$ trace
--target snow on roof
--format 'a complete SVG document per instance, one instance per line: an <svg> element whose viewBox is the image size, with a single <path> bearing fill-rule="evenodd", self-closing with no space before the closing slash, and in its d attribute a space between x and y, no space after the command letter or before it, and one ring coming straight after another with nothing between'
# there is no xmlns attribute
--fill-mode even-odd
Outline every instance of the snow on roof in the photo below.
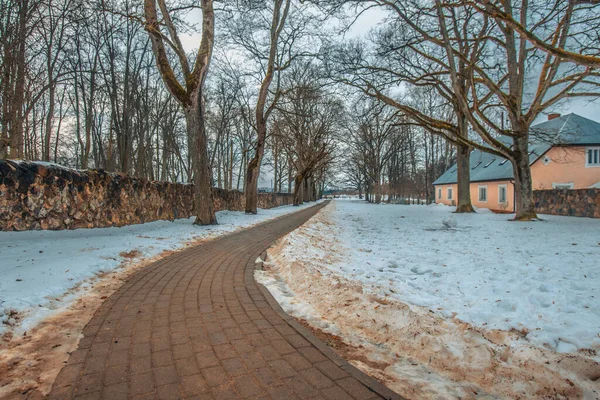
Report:
<svg viewBox="0 0 600 400"><path fill-rule="evenodd" d="M530 160L531 165L553 145L595 145L600 144L600 123L588 119L572 113L535 125L531 127ZM473 150L470 157L471 175L471 182L478 182L514 179L512 164L501 157L478 150ZM457 167L456 163L433 183L433 185L448 184L453 184L457 182Z"/></svg>

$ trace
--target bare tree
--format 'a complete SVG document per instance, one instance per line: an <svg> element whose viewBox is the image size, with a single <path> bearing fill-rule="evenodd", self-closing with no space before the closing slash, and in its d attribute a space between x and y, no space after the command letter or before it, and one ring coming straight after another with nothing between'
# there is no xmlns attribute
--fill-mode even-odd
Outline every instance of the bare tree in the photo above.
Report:
<svg viewBox="0 0 600 400"><path fill-rule="evenodd" d="M600 59L597 44L600 40L600 17L599 10L600 2L596 0L583 0L557 1L548 3L546 13L550 18L545 19L558 21L553 30L568 33L568 40L563 42L556 42L548 39L548 33L543 30L545 24L531 25L522 23L510 13L505 11L502 2L494 0L482 0L469 3L481 12L486 14L495 19L497 22L513 29L520 35L525 38L534 46L557 57L574 62L581 65L593 68L600 68Z"/></svg>
<svg viewBox="0 0 600 400"><path fill-rule="evenodd" d="M201 0L202 20L202 36L199 48L193 65L190 65L170 13L164 0L145 0L144 4L145 18L145 27L150 35L158 69L167 88L182 106L185 114L188 138L189 153L191 157L194 175L194 188L196 215L195 224L203 225L216 224L216 218L213 207L211 185L211 175L207 149L207 139L205 129L205 113L203 101L203 90L211 59L214 41L214 13L212 0ZM174 52L177 57L184 84L179 81L168 57L166 45ZM163 24L159 24L157 8L157 1L163 20ZM161 31L162 25L166 26L168 36Z"/></svg>
<svg viewBox="0 0 600 400"><path fill-rule="evenodd" d="M319 74L315 68L309 63L303 63L295 66L292 72L286 81L286 94L283 98L278 109L281 119L276 126L277 130L274 134L279 135L284 148L294 169L294 206L315 199L315 193L318 179L323 177L323 172L332 161L334 157L335 140L339 133L344 107L340 100L324 90L318 78Z"/></svg>
<svg viewBox="0 0 600 400"><path fill-rule="evenodd" d="M0 47L1 51L0 68L0 85L2 92L2 123L0 135L0 157L4 158L8 156L18 158L24 155L24 142L25 102L27 79L27 51L28 39L37 23L37 10L40 5L40 1L34 0L22 0L17 2L9 1L3 1L0 5Z"/></svg>

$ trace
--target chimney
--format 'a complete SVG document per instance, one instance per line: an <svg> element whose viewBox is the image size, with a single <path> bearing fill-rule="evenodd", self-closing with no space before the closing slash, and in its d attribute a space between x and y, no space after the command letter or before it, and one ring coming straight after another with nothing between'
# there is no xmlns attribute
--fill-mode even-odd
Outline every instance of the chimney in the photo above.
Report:
<svg viewBox="0 0 600 400"><path fill-rule="evenodd" d="M548 121L561 117L561 114L559 113L552 113L548 115Z"/></svg>

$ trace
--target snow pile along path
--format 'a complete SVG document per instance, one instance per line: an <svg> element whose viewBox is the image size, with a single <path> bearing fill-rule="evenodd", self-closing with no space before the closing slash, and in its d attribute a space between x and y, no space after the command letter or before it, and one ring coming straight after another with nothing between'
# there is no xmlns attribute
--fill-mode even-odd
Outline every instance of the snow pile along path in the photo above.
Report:
<svg viewBox="0 0 600 400"><path fill-rule="evenodd" d="M343 355L357 367L381 380L395 391L409 398L598 398L600 394L600 366L597 361L597 352L600 348L600 306L596 293L599 286L600 220L544 216L545 221L532 223L508 222L508 216L485 213L474 215L453 215L451 207L375 205L357 201L334 201L302 227L283 238L270 251L266 271L257 271L257 280L266 285L287 312L318 329L341 337L352 348Z"/></svg>
<svg viewBox="0 0 600 400"><path fill-rule="evenodd" d="M19 334L32 329L43 319L60 311L94 284L94 279L98 274L107 273L122 265L136 264L172 251L196 244L200 241L216 237L284 215L315 204L311 203L298 207L286 206L270 209L259 209L257 215L246 215L242 212L232 211L222 211L217 213L219 225L203 227L193 225L193 218L173 221L159 221L122 227L50 231L0 232L0 328L0 334L10 331Z"/></svg>

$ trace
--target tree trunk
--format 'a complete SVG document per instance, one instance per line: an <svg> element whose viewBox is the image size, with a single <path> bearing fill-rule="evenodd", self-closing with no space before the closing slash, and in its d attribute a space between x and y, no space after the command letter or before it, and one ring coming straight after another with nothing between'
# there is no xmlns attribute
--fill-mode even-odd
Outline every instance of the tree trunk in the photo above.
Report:
<svg viewBox="0 0 600 400"><path fill-rule="evenodd" d="M55 103L55 91L56 87L54 83L50 82L48 91L49 101L48 112L47 112L45 129L44 144L43 161L49 162L50 160L51 144L50 146L52 132L54 115ZM50 75L53 71L49 71Z"/></svg>
<svg viewBox="0 0 600 400"><path fill-rule="evenodd" d="M211 177L208 154L207 153L207 140L204 127L203 108L203 104L198 95L190 101L191 105L185 109L186 124L188 140L188 146L191 157L193 174L194 174L194 201L196 216L195 225L213 225L217 223L216 217L214 212L213 199L211 187Z"/></svg>
<svg viewBox="0 0 600 400"><path fill-rule="evenodd" d="M257 105L256 114L257 140L255 153L253 159L248 163L245 183L245 214L257 214L258 194L258 182L260 174L260 168L264 153L267 127L267 123L263 112L266 99L266 93L263 99L261 96ZM263 86L266 84L263 81Z"/></svg>
<svg viewBox="0 0 600 400"><path fill-rule="evenodd" d="M471 149L467 146L461 145L457 145L457 183L458 201L455 213L470 213L474 212L471 201L470 188L470 157Z"/></svg>
<svg viewBox="0 0 600 400"><path fill-rule="evenodd" d="M260 159L255 156L248 164L246 176L245 187L245 214L257 214L258 192L258 180L260 172Z"/></svg>
<svg viewBox="0 0 600 400"><path fill-rule="evenodd" d="M303 175L299 174L295 176L294 185L294 199L293 206L298 206L303 203L302 199L303 193L302 186L303 188L303 180L304 182Z"/></svg>
<svg viewBox="0 0 600 400"><path fill-rule="evenodd" d="M309 202L310 200L310 188L311 184L312 176L307 176L303 181L303 202Z"/></svg>
<svg viewBox="0 0 600 400"><path fill-rule="evenodd" d="M457 147L457 183L458 201L455 213L470 213L475 212L472 206L470 191L470 159L471 149L469 146L458 144ZM458 134L468 140L468 122L465 114L457 110L458 128Z"/></svg>
<svg viewBox="0 0 600 400"><path fill-rule="evenodd" d="M19 14L18 31L17 35L18 45L18 49L15 55L16 71L15 85L14 90L11 94L14 95L9 106L11 110L9 131L10 146L9 157L14 158L22 158L24 141L23 128L24 119L23 112L23 106L25 98L26 73L27 73L25 56L26 50L27 26L27 15L29 8L29 0L24 0L20 3ZM3 152L7 152L4 148Z"/></svg>
<svg viewBox="0 0 600 400"><path fill-rule="evenodd" d="M382 195L381 174L381 170L379 166L377 166L375 172L375 184L373 190L374 188L374 203L378 204L381 203L382 199Z"/></svg>
<svg viewBox="0 0 600 400"><path fill-rule="evenodd" d="M528 151L528 135L513 139L514 147L514 158L512 162L515 180L514 186L515 192L515 200L516 214L514 220L519 221L527 221L538 218L535 208L535 203L533 199L532 179Z"/></svg>

